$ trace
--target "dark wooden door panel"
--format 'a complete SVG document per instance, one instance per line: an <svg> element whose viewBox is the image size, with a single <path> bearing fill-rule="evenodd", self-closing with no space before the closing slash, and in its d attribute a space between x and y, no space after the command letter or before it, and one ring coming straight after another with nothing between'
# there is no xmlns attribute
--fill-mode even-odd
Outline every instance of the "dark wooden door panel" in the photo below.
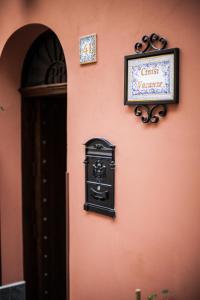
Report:
<svg viewBox="0 0 200 300"><path fill-rule="evenodd" d="M41 300L46 299L51 300L55 299L66 300L66 253L67 249L66 244L66 185L65 181L66 163L66 99L62 96L56 96L33 99L24 99L22 106L22 142L23 182L23 198L24 240L24 249L25 279L27 282L27 300Z"/></svg>
<svg viewBox="0 0 200 300"><path fill-rule="evenodd" d="M36 246L37 232L35 216L36 217L34 202L35 196L34 182L35 170L34 159L35 161L34 152L34 126L36 118L36 110L33 101L30 99L24 99L22 103L22 187L23 209L23 243L24 245L23 249L24 253L24 276L26 280L27 284L27 299L38 299L37 278L37 250Z"/></svg>

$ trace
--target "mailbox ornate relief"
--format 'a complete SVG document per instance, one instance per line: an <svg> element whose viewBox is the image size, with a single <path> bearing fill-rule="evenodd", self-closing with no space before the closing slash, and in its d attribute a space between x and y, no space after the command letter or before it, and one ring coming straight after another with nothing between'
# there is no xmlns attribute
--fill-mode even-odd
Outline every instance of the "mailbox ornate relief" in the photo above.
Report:
<svg viewBox="0 0 200 300"><path fill-rule="evenodd" d="M93 138L85 144L86 158L84 162L85 164L85 180L86 198L84 206L84 209L88 211L92 211L109 216L115 217L114 202L114 183L115 161L115 146L110 143L104 139L97 138Z"/></svg>

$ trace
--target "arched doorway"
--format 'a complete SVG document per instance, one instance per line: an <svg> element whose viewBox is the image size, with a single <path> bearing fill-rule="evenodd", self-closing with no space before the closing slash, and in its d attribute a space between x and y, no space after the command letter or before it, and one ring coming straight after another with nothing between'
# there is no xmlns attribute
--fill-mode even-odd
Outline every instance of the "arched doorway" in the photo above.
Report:
<svg viewBox="0 0 200 300"><path fill-rule="evenodd" d="M41 300L46 299L51 300L55 299L66 300L68 293L67 283L68 281L68 273L66 268L68 257L68 245L66 223L67 225L66 202L66 180L65 176L66 172L66 131L66 84L67 78L66 65L63 50L57 37L52 31L48 30L40 35L34 42L27 53L24 63L22 74L21 90L22 96L22 117L21 121L22 127L22 187L23 209L23 238L24 260L24 277L26 282L27 296L27 300Z"/></svg>

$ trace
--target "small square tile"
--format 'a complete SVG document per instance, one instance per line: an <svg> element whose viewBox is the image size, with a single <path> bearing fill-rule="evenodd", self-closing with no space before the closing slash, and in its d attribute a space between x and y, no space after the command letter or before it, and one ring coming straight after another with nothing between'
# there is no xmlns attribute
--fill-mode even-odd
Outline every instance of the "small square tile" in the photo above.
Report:
<svg viewBox="0 0 200 300"><path fill-rule="evenodd" d="M84 64L93 63L97 61L96 54L96 44L97 38L96 34L90 34L92 35L88 35L80 37L80 64Z"/></svg>

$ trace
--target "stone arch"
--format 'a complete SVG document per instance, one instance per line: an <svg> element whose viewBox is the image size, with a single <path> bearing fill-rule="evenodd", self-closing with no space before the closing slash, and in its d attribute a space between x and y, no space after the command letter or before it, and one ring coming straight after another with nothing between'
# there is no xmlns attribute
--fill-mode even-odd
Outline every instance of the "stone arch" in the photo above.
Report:
<svg viewBox="0 0 200 300"><path fill-rule="evenodd" d="M7 40L0 54L0 105L5 109L0 114L0 127L4 129L1 132L1 138L3 142L0 145L0 166L1 170L0 177L0 215L1 231L2 283L5 284L23 280L23 251L22 228L22 193L21 188L22 184L21 179L21 98L19 91L21 84L21 74L25 57L28 50L35 39L43 32L50 29L48 26L41 24L27 24L14 32Z"/></svg>

